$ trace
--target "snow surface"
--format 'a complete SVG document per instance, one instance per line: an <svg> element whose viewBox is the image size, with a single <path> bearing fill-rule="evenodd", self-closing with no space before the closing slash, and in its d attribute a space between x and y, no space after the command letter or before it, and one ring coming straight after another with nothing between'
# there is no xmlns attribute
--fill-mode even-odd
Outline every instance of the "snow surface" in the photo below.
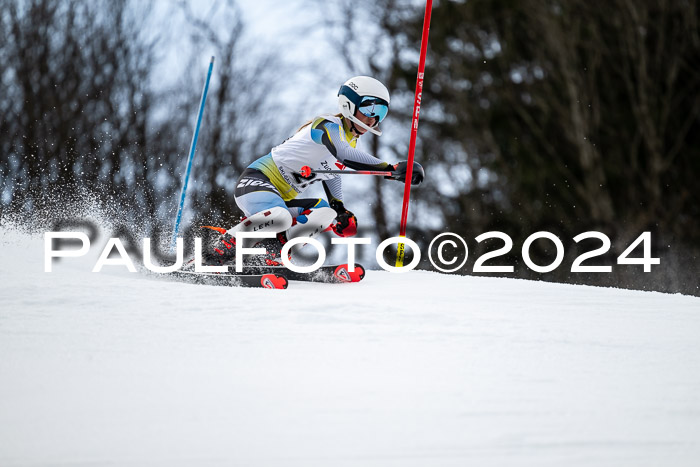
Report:
<svg viewBox="0 0 700 467"><path fill-rule="evenodd" d="M125 268L107 265L102 273L90 273L100 249L91 250L91 257L56 261L53 273L44 273L43 239L3 228L0 237L0 466L518 466L700 466L700 299L695 297L494 278L465 277L424 272L399 274L370 270L362 283L335 285L292 282L288 290L243 289L189 285L127 272Z"/></svg>

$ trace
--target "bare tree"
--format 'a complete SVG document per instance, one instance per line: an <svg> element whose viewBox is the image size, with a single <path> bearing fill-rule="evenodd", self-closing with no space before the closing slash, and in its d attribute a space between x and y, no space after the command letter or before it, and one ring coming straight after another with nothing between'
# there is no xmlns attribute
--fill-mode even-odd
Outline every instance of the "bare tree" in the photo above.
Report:
<svg viewBox="0 0 700 467"><path fill-rule="evenodd" d="M189 21L193 48L197 50L212 46L216 50L217 62L203 127L203 134L198 151L202 156L197 159L194 175L200 184L193 189L193 204L201 211L198 215L206 219L219 219L228 224L235 223L240 213L235 204L233 193L235 181L249 163L268 152L280 137L279 125L276 118L277 113L270 100L280 79L282 70L273 53L256 50L244 39L245 31L241 11L235 1L212 4L211 10L199 16L192 10L189 2L183 1L179 3Z"/></svg>
<svg viewBox="0 0 700 467"><path fill-rule="evenodd" d="M696 2L665 0L642 2L618 0L600 4L583 1L534 0L516 3L478 1L437 3L434 8L419 136L430 167L429 185L433 176L443 176L441 182L416 201L440 210L447 230L479 233L489 230L502 230L521 240L537 230L552 230L567 240L586 230L604 230L613 240L614 252L618 254L644 230L654 230L658 255L686 272L683 288L699 293L691 278L698 272L700 233L699 191L692 175L700 170L697 153L700 119L699 14ZM397 42L418 40L423 17L410 8L393 8L381 28ZM661 267L653 276L616 269L616 284L666 289L679 281ZM399 51L392 74L394 89L407 88L416 66ZM562 266L560 273L547 276L557 280L579 280L609 284L612 276L570 277ZM526 268L519 268L519 275L528 276Z"/></svg>
<svg viewBox="0 0 700 467"><path fill-rule="evenodd" d="M105 203L133 202L138 196L145 202L141 210L148 218L156 208L147 186L138 181L148 177L148 158L145 151L149 143L146 122L151 103L143 89L156 40L145 40L141 35L141 19L147 15L147 9L132 7L127 0L96 2L34 0L20 3L2 0L2 28L8 35L0 48L3 59L3 80L8 90L0 100L3 128L1 168L3 174L4 204L19 209L45 204L52 204L82 188L98 194Z"/></svg>

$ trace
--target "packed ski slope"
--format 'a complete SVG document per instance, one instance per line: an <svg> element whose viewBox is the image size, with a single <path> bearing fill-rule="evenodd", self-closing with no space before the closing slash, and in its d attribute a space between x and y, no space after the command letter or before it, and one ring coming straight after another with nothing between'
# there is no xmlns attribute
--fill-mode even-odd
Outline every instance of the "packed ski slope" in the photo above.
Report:
<svg viewBox="0 0 700 467"><path fill-rule="evenodd" d="M362 283L336 285L293 282L288 290L222 288L174 283L113 267L91 274L98 251L85 258L60 260L52 273L44 273L43 239L4 228L0 234L0 465L6 466L424 466L696 466L700 460L700 299L694 297L491 278L464 277L423 272L400 274L370 270Z"/></svg>

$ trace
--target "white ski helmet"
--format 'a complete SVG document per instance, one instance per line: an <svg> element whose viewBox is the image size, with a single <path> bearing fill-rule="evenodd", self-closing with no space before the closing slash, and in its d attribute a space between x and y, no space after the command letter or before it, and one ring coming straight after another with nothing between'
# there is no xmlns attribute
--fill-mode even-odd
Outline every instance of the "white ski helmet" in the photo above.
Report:
<svg viewBox="0 0 700 467"><path fill-rule="evenodd" d="M387 88L379 81L371 77L365 76L356 76L345 82L341 87L338 93L338 100L339 108L343 116L353 123L379 136L383 133L377 128L378 123L382 121L388 112L390 97ZM356 108L365 116L378 118L377 122L372 128L365 124L355 117Z"/></svg>

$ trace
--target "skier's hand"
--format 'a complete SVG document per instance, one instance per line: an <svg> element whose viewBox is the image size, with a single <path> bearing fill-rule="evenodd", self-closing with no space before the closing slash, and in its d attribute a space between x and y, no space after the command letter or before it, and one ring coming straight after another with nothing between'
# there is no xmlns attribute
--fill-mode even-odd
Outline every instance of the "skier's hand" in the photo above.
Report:
<svg viewBox="0 0 700 467"><path fill-rule="evenodd" d="M354 214L349 211L347 211L336 218L337 222L331 226L333 230L338 236L345 237L350 237L356 235L357 231L357 220Z"/></svg>
<svg viewBox="0 0 700 467"><path fill-rule="evenodd" d="M401 161L394 165L391 171L392 175L384 178L396 180L403 182L405 182L408 165L408 161ZM413 170L411 179L411 183L414 187L421 184L425 177L425 173L423 167L419 163L415 162L413 164Z"/></svg>
<svg viewBox="0 0 700 467"><path fill-rule="evenodd" d="M346 209L341 201L333 200L330 204L337 214L336 223L331 225L332 229L338 236L345 237L350 237L356 235L357 231L357 220L354 214Z"/></svg>

